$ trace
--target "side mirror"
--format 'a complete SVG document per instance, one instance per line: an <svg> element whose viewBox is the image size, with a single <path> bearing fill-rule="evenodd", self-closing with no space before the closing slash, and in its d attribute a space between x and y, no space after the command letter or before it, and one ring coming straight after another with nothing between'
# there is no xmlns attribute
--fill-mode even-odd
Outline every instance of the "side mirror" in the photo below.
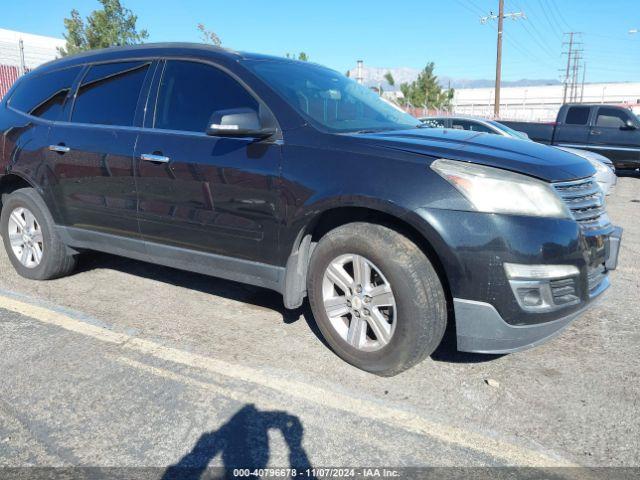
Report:
<svg viewBox="0 0 640 480"><path fill-rule="evenodd" d="M206 131L207 135L216 136L247 138L257 138L261 139L269 137L275 133L275 128L263 128L257 112L249 108L238 108L216 111L210 118L209 123Z"/></svg>
<svg viewBox="0 0 640 480"><path fill-rule="evenodd" d="M620 129L621 130L635 130L638 128L637 127L631 119L627 119L625 122L625 125L621 126Z"/></svg>

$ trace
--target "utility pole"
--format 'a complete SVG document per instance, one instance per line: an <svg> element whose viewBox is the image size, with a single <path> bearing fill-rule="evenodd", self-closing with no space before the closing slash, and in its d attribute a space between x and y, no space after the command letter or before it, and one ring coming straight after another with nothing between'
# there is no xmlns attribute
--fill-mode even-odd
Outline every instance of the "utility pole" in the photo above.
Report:
<svg viewBox="0 0 640 480"><path fill-rule="evenodd" d="M564 82L563 101L562 103L565 104L566 100L568 85L568 81L571 62L572 51L573 45L573 40L575 32L569 32L569 45L567 63Z"/></svg>
<svg viewBox="0 0 640 480"><path fill-rule="evenodd" d="M583 103L584 97L584 89L586 73L586 61L583 65L583 72L581 88L580 101L580 103Z"/></svg>
<svg viewBox="0 0 640 480"><path fill-rule="evenodd" d="M480 22L484 24L491 20L498 20L497 39L496 71L495 84L494 107L494 117L499 119L500 109L500 96L501 80L502 58L503 23L505 18L509 18L514 20L520 18L527 18L523 12L504 13L504 0L499 0L499 6L498 15L494 15L492 11L488 16L481 17Z"/></svg>
<svg viewBox="0 0 640 480"><path fill-rule="evenodd" d="M567 102L567 96L570 103L571 102L577 101L579 91L578 90L578 75L580 68L581 55L584 50L580 47L583 43L576 40L576 36L581 34L581 32L567 32L564 34L569 36L569 42L563 42L563 47L568 45L568 51L563 51L562 54L567 56L567 62L566 69L564 69L564 75L563 104Z"/></svg>
<svg viewBox="0 0 640 480"><path fill-rule="evenodd" d="M579 52L575 51L574 54L572 70L571 94L570 97L572 103L575 103L577 99L577 83L578 67L580 59Z"/></svg>
<svg viewBox="0 0 640 480"><path fill-rule="evenodd" d="M574 72L572 82L572 87L574 91L573 102L578 102L579 90L580 90L579 77L582 66L581 64L584 58L582 55L583 51L582 49L577 49L579 50L574 50L574 61L573 70Z"/></svg>
<svg viewBox="0 0 640 480"><path fill-rule="evenodd" d="M356 78L356 82L360 84L363 84L363 63L362 59L357 61Z"/></svg>
<svg viewBox="0 0 640 480"><path fill-rule="evenodd" d="M497 37L497 50L496 67L495 88L494 117L499 119L500 107L500 98L501 76L502 50L503 25L504 17L504 0L499 0L498 28Z"/></svg>
<svg viewBox="0 0 640 480"><path fill-rule="evenodd" d="M24 51L24 43L22 39L19 39L19 45L18 43L19 53L19 75L21 76L25 74L26 72L26 67Z"/></svg>

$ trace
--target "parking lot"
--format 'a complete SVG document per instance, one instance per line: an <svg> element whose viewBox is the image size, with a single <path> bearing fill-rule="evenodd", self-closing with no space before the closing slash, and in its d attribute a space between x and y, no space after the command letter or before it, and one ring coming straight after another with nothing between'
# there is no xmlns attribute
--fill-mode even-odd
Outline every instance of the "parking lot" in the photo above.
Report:
<svg viewBox="0 0 640 480"><path fill-rule="evenodd" d="M255 466L437 466L528 465L636 466L640 464L640 306L640 178L621 178L607 204L611 218L625 229L618 270L612 273L612 288L600 302L559 337L535 349L507 356L486 356L456 353L450 338L430 359L394 378L382 378L359 371L340 360L320 341L307 308L286 312L277 293L225 281L102 254L83 256L78 273L70 277L42 283L25 280L15 273L3 252L0 256L0 367L0 466L50 465L133 466L233 466L248 460Z"/></svg>

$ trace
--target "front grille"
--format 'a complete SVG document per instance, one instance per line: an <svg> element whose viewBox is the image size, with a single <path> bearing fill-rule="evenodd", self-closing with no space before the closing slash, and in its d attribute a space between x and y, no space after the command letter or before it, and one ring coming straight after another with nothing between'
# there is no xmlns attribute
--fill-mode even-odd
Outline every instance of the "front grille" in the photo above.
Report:
<svg viewBox="0 0 640 480"><path fill-rule="evenodd" d="M594 177L566 182L558 182L552 184L558 194L563 200L570 210L575 220L585 229L600 228L609 224L610 222L605 209L604 200L604 195Z"/></svg>
<svg viewBox="0 0 640 480"><path fill-rule="evenodd" d="M607 271L604 265L599 265L596 267L590 267L588 271L588 287L590 292L597 288L604 279L607 275Z"/></svg>
<svg viewBox="0 0 640 480"><path fill-rule="evenodd" d="M553 300L556 305L563 305L572 303L576 303L579 299L574 278L565 278L567 279L552 280L550 284Z"/></svg>

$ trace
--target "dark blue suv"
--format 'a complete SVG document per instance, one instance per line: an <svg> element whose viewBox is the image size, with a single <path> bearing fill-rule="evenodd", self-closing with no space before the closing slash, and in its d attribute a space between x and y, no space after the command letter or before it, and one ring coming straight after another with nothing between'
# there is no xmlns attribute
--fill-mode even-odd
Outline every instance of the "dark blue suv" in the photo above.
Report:
<svg viewBox="0 0 640 480"><path fill-rule="evenodd" d="M21 78L0 104L0 189L2 197L1 234L12 265L22 276L43 281L71 273L80 252L97 250L265 287L282 293L286 308L299 308L307 296L321 332L338 355L360 368L382 375L395 375L434 352L450 323L462 351L504 353L535 345L560 331L609 286L608 271L615 268L621 232L609 222L591 164L574 155L533 143L474 132L421 128L421 122L382 101L372 92L339 73L314 64L189 44L155 44L90 52L50 62Z"/></svg>

